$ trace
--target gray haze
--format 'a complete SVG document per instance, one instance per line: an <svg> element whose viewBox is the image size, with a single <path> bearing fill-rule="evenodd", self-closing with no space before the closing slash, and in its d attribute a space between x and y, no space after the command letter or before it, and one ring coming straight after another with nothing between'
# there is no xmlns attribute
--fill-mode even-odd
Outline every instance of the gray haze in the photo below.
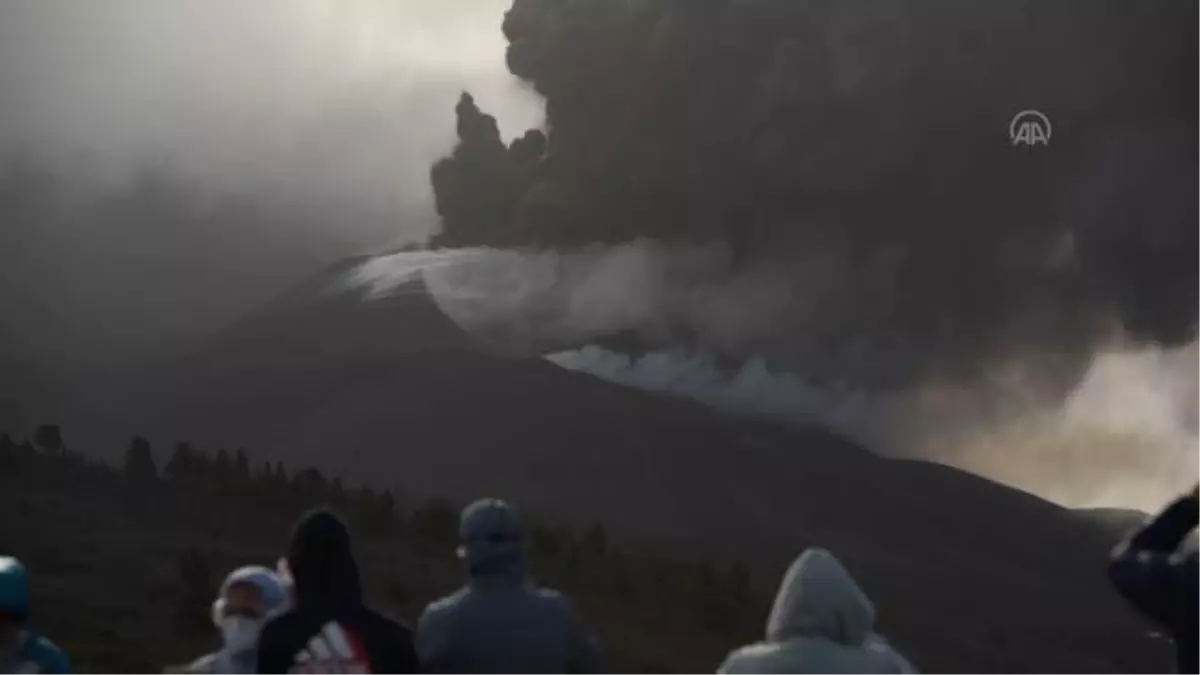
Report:
<svg viewBox="0 0 1200 675"><path fill-rule="evenodd" d="M7 214L0 242L8 304L45 319L33 336L75 334L66 350L102 360L208 330L323 264L346 254L425 238L436 225L428 183L428 167L453 144L453 104L466 88L499 117L502 133L509 135L541 123L541 102L506 72L501 22L505 0L254 0L108 0L92 3L63 0L5 0L0 8L0 170L16 165L39 180L37 190L19 188L24 211ZM161 195L163 219L145 211L145 194ZM119 203L132 190L138 196L126 210Z"/></svg>

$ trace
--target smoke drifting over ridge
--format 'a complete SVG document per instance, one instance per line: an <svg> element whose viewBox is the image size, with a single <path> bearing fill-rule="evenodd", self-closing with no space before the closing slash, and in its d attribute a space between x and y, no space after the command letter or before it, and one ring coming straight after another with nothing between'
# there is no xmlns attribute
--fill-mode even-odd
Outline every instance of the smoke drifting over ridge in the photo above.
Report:
<svg viewBox="0 0 1200 675"><path fill-rule="evenodd" d="M500 255L429 275L447 310L503 339L577 347L590 338L619 351L667 350L634 362L598 349L557 355L557 362L625 383L685 393L725 407L822 420L886 453L941 459L1080 505L1107 498L1147 506L1196 472L1194 394L1176 392L1178 372L1155 366L1160 361L1184 366L1193 393L1197 292L1197 213L1195 4L1171 0L979 4L924 0L901 3L667 2L592 4L516 0L504 24L510 68L547 97L547 134L532 133L506 147L484 107L465 99L458 105L459 144L432 172L445 245L568 247L573 253L524 257L526 270ZM1056 125L1052 144L1034 149L1015 147L1004 134L1013 113L1030 107L1048 113ZM1128 423L1105 408L1160 411ZM487 308L490 286L503 301Z"/></svg>
<svg viewBox="0 0 1200 675"><path fill-rule="evenodd" d="M729 278L720 274L722 255L715 249L671 249L647 242L568 253L478 249L401 253L376 257L347 274L346 284L368 288L369 297L393 292L422 277L443 310L469 331L507 348L550 352L546 358L560 366L628 386L692 398L732 414L767 418L798 426L825 425L883 455L945 462L1030 491L1072 507L1119 506L1152 510L1163 498L1193 482L1197 469L1197 347L1194 341L1180 347L1137 346L1116 333L1081 355L1057 357L1079 363L1067 372L1047 371L1034 351L982 366L980 377L947 379L912 377L883 385L874 369L886 367L902 354L871 352L868 341L841 359L796 335L791 343L779 335L774 313L806 288L768 271ZM672 346L671 325L689 325L702 340L725 349L724 357ZM611 345L613 335L633 335L637 357L598 345L562 349L595 341ZM810 288L818 304L828 285ZM848 344L870 336L847 336Z"/></svg>

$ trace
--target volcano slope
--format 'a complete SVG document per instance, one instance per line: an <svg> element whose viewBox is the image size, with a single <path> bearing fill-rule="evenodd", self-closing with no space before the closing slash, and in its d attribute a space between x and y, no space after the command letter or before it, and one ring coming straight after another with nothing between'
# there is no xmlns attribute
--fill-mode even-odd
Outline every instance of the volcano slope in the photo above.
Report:
<svg viewBox="0 0 1200 675"><path fill-rule="evenodd" d="M418 496L441 496L462 501L486 494L508 498L534 513L567 523L602 522L612 530L683 557L736 560L752 569L756 588L769 593L792 556L810 544L829 547L843 557L878 604L883 629L926 670L1119 671L1162 668L1164 654L1105 584L1104 566L1113 533L1052 503L951 468L926 463L882 459L824 430L789 430L759 422L725 418L696 403L623 388L559 368L540 358L493 354L443 315L418 278L387 297L373 300L337 282L358 261L348 261L313 279L194 352L140 382L138 419L159 443L179 439L229 447L243 445L259 457L316 465L329 473Z"/></svg>

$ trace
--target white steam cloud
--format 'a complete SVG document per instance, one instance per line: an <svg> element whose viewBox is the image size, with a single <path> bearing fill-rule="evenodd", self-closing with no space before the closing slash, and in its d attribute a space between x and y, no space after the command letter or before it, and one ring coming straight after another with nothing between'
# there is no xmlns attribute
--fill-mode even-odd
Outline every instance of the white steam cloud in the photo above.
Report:
<svg viewBox="0 0 1200 675"><path fill-rule="evenodd" d="M843 379L852 375L876 378L913 346L882 330L874 336L857 329L876 308L888 305L893 260L886 256L855 267L834 252L810 251L785 263L764 263L749 269L736 269L729 251L721 246L670 246L644 240L613 246L596 246L573 252L470 249L385 255L371 260L353 274L353 282L367 285L376 293L385 293L421 274L445 312L467 329L505 343L551 349L556 345L578 345L618 333L636 334L646 344L668 347L683 342L704 344L724 355L765 354L813 377ZM855 297L858 303L841 302L846 297Z"/></svg>
<svg viewBox="0 0 1200 675"><path fill-rule="evenodd" d="M919 387L889 392L813 384L788 373L772 372L761 359L753 359L732 373L718 368L712 359L679 351L659 351L635 359L594 346L548 355L557 365L631 387L684 396L739 415L764 416L793 425L824 425L883 455L941 461L1029 491L1071 507L1126 507L1152 511L1171 495L1195 484L1198 469L1196 411L1196 344L1170 350L1154 348L1097 354L1085 378L1063 402L1014 404L1021 392L1000 389Z"/></svg>
<svg viewBox="0 0 1200 675"><path fill-rule="evenodd" d="M671 249L645 242L566 254L478 249L393 254L372 259L348 275L349 284L366 286L374 295L387 294L421 276L443 310L470 331L551 353L546 358L561 366L628 386L692 398L733 414L766 416L795 425L824 424L883 455L927 459L959 466L1070 506L1120 506L1151 510L1173 493L1194 483L1197 475L1197 347L1109 349L1095 353L1084 377L1061 399L1048 400L1034 392L1038 369L1017 359L991 368L988 376L968 385L929 380L896 387L869 387L851 377L831 377L832 367L813 377L789 364L816 363L822 355L753 357L731 370L712 356L664 347L635 358L587 343L620 330L638 333L649 344L670 344L670 323L686 322L710 344L779 347L765 339L782 303L804 290L794 273L784 284L772 270L722 275L726 260L718 249ZM799 350L822 348L800 335L792 343Z"/></svg>

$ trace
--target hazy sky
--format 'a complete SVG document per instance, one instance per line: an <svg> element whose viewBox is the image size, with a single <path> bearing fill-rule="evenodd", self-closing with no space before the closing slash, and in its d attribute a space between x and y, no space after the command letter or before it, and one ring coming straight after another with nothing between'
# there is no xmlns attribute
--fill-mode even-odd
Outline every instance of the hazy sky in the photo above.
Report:
<svg viewBox="0 0 1200 675"><path fill-rule="evenodd" d="M71 186L91 186L81 194L40 208L36 218L10 203L0 204L6 229L0 236L0 295L10 307L39 306L59 317L44 324L28 323L29 342L45 342L47 335L84 336L88 344L64 349L108 361L122 353L169 348L172 339L207 333L338 257L426 237L436 225L428 168L454 144L454 103L465 88L497 119L506 138L542 123L541 100L506 71L501 23L508 0L1 0L0 5L0 167L15 154L38 159ZM214 194L239 193L268 204L266 214L246 219L121 211L104 202L149 167L182 177L201 201L184 207L204 211Z"/></svg>
<svg viewBox="0 0 1200 675"><path fill-rule="evenodd" d="M394 214L395 232L381 232L378 221L359 237L367 244L385 236L422 236L433 223L426 175L433 159L448 150L453 138L453 105L461 89L469 89L510 135L541 123L540 101L509 75L504 64L504 39L499 26L508 3L501 0L126 0L5 0L0 6L0 138L4 146L19 144L58 156L85 151L112 173L150 158L166 159L219 184L261 183L350 202L369 211Z"/></svg>

